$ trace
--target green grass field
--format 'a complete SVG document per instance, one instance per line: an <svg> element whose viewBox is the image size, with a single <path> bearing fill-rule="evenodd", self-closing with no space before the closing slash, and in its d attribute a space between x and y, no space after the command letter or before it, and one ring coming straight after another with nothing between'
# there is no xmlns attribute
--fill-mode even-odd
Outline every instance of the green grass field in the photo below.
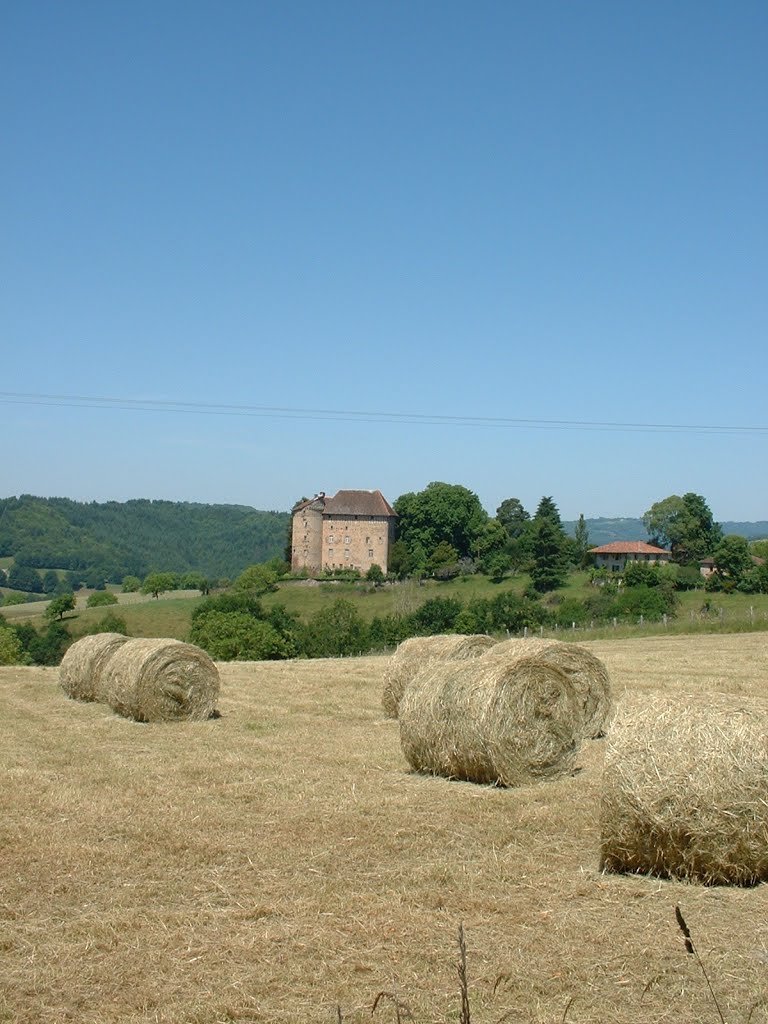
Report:
<svg viewBox="0 0 768 1024"><path fill-rule="evenodd" d="M333 601L342 598L350 602L367 622L377 616L411 613L428 600L439 597L457 598L464 603L476 598L491 598L503 592L522 593L529 580L525 575L493 585L486 577L474 576L447 582L427 581L421 585L415 582L379 587L362 582L317 583L295 582L282 583L276 592L265 595L261 599L265 609L281 604L305 621ZM680 593L677 615L662 623L608 625L592 629L560 630L555 636L587 639L668 634L731 632L768 628L768 595L712 594L700 590ZM188 638L192 612L202 599L196 592L167 593L157 600L134 594L118 595L119 604L110 608L84 608L87 592L78 594L78 609L64 619L73 635L80 636L110 610L125 620L129 633L135 636ZM44 620L45 602L1 607L0 613L10 621L27 621L39 626ZM585 598L590 591L586 572L571 575L565 588L543 599L548 603L561 598Z"/></svg>

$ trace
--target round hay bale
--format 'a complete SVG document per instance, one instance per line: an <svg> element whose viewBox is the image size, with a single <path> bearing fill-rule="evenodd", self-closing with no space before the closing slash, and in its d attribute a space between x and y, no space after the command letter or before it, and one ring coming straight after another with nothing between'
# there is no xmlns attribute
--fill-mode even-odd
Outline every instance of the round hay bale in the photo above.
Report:
<svg viewBox="0 0 768 1024"><path fill-rule="evenodd" d="M215 713L219 690L219 676L217 668L207 653L198 647L173 639L141 639L130 640L115 652L107 665L103 678L104 699L117 713L140 722L159 722L183 720L206 720Z"/></svg>
<svg viewBox="0 0 768 1024"><path fill-rule="evenodd" d="M86 636L72 644L65 653L59 668L59 683L68 697L83 701L97 701L101 699L102 677L107 664L116 651L126 643L128 638L122 634L110 632Z"/></svg>
<svg viewBox="0 0 768 1024"><path fill-rule="evenodd" d="M576 644L549 639L531 638L513 638L496 644L487 656L494 658L508 658L515 663L522 657L532 656L557 668L568 677L581 706L584 724L583 738L594 739L604 735L613 708L610 679L604 663L585 648Z"/></svg>
<svg viewBox="0 0 768 1024"><path fill-rule="evenodd" d="M569 770L581 741L581 713L577 698L565 674L553 666L529 657L514 665L483 657L461 662L429 662L406 687L399 708L400 739L404 755L413 769L450 778L509 786L517 786L560 776Z"/></svg>
<svg viewBox="0 0 768 1024"><path fill-rule="evenodd" d="M720 694L696 695L643 695L620 702L608 738L603 779L601 821L601 866L605 871L648 874L703 883L750 885L768 878L768 702Z"/></svg>
<svg viewBox="0 0 768 1024"><path fill-rule="evenodd" d="M470 635L454 634L410 638L401 642L390 659L386 673L382 698L382 706L387 717L394 719L398 717L398 709L405 688L430 658L446 661L471 659L478 657L494 646L495 642L491 637L484 635Z"/></svg>

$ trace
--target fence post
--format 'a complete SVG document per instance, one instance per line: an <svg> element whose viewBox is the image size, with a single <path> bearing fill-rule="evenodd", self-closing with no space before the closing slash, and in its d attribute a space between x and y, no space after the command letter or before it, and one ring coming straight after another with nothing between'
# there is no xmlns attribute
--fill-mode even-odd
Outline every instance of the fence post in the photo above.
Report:
<svg viewBox="0 0 768 1024"><path fill-rule="evenodd" d="M613 626L614 630L615 629L617 625L617 618L615 617L614 616L612 620Z"/></svg>
<svg viewBox="0 0 768 1024"><path fill-rule="evenodd" d="M524 632L523 634L524 638L527 638L528 634L528 629L527 624L524 628Z"/></svg>

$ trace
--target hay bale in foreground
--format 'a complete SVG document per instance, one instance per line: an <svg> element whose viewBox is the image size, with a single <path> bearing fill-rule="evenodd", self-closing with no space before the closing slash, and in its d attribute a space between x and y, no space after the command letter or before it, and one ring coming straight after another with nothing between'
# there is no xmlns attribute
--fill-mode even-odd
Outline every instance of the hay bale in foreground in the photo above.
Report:
<svg viewBox="0 0 768 1024"><path fill-rule="evenodd" d="M609 734L603 780L601 824L601 867L607 871L649 874L704 883L750 885L768 879L768 702L718 694L673 696L647 695L620 702Z"/></svg>
<svg viewBox="0 0 768 1024"><path fill-rule="evenodd" d="M490 636L480 634L474 635L453 634L410 638L401 642L392 656L386 673L382 698L382 706L387 717L396 719L404 690L408 684L424 666L427 660L434 659L445 661L460 661L478 657L494 646L495 642Z"/></svg>
<svg viewBox="0 0 768 1024"><path fill-rule="evenodd" d="M103 678L103 698L117 713L140 722L159 722L183 720L207 720L214 713L219 693L219 676L217 668L207 653L194 645L173 639L141 639L130 640L115 652L107 665Z"/></svg>
<svg viewBox="0 0 768 1024"><path fill-rule="evenodd" d="M576 644L551 639L529 638L513 638L496 644L484 657L507 659L516 664L522 657L533 657L562 671L569 679L582 709L583 723L583 738L594 739L604 735L613 708L610 679L604 663L585 648Z"/></svg>
<svg viewBox="0 0 768 1024"><path fill-rule="evenodd" d="M518 786L563 775L569 771L582 738L582 716L578 701L566 675L553 666L529 657L516 665L484 657L462 662L429 662L408 685L401 700L399 712L401 747L406 758L413 769L451 778L510 786Z"/></svg>
<svg viewBox="0 0 768 1024"><path fill-rule="evenodd" d="M110 632L86 636L72 644L66 652L59 667L59 683L68 697L83 701L97 701L101 699L102 677L107 664L116 651L126 643L128 638L122 634Z"/></svg>

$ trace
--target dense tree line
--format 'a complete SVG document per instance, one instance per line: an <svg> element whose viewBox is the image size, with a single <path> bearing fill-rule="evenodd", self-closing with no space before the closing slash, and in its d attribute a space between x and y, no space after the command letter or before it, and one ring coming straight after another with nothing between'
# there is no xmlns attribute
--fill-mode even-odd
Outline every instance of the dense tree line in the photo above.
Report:
<svg viewBox="0 0 768 1024"><path fill-rule="evenodd" d="M15 567L54 568L93 573L110 582L119 582L126 574L142 577L154 569L183 573L194 570L212 578L233 577L249 564L262 562L283 552L286 529L290 519L289 513L256 511L250 507L142 500L124 502L82 503L63 498L42 498L25 495L0 500L0 555L14 555Z"/></svg>

